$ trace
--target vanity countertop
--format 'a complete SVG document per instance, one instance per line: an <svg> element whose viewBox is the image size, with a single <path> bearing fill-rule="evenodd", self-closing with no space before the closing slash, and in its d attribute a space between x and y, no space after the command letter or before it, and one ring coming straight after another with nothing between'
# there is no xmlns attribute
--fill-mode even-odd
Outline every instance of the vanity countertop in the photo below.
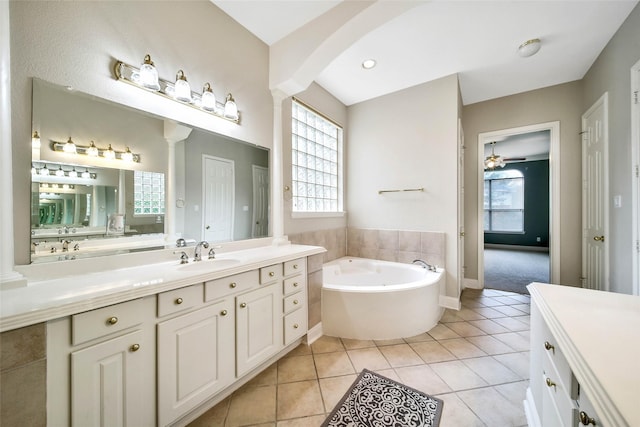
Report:
<svg viewBox="0 0 640 427"><path fill-rule="evenodd" d="M201 282L223 277L302 257L323 253L325 249L321 247L291 244L265 246L220 254L212 261L206 259L197 264L188 264L181 266L176 255L175 260L96 272L70 275L51 279L27 278L27 286L0 291L0 332L14 329L146 296ZM52 269L65 268L66 262L49 264Z"/></svg>
<svg viewBox="0 0 640 427"><path fill-rule="evenodd" d="M581 387L585 389L596 410L607 426L640 426L640 413L637 409L639 400L637 391L640 386L640 366L637 362L640 346L640 297L636 296L571 287L535 283L528 286L533 299L538 305L542 316L559 343Z"/></svg>

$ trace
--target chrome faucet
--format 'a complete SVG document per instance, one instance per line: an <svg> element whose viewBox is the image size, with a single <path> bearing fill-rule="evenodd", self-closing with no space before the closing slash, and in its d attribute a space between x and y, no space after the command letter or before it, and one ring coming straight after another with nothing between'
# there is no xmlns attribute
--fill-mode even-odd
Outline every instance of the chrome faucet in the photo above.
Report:
<svg viewBox="0 0 640 427"><path fill-rule="evenodd" d="M204 247L205 249L209 248L209 246L208 242L204 241L200 241L195 247L194 258L194 262L201 261L202 259L202 248Z"/></svg>
<svg viewBox="0 0 640 427"><path fill-rule="evenodd" d="M421 266L424 268L429 270L430 271L436 272L437 271L437 267L434 265L429 264L423 260L417 259L413 261L412 264L416 264Z"/></svg>
<svg viewBox="0 0 640 427"><path fill-rule="evenodd" d="M178 238L176 241L176 247L186 247L186 240L183 238Z"/></svg>
<svg viewBox="0 0 640 427"><path fill-rule="evenodd" d="M188 262L188 256L186 252L184 251L182 251L180 257L180 264L187 264Z"/></svg>

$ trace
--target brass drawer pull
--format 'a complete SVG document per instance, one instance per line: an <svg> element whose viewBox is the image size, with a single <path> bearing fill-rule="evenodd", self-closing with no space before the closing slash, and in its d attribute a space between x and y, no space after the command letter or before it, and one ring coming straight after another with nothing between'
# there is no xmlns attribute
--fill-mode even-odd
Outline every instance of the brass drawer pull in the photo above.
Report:
<svg viewBox="0 0 640 427"><path fill-rule="evenodd" d="M555 349L555 347L547 341L545 341L544 346L544 347L546 350L550 350L554 351Z"/></svg>
<svg viewBox="0 0 640 427"><path fill-rule="evenodd" d="M583 411L579 412L579 417L581 424L586 426L589 425L596 425L596 422L594 418L589 417L587 413Z"/></svg>
<svg viewBox="0 0 640 427"><path fill-rule="evenodd" d="M293 269L298 269L298 265L296 264L294 264L293 267Z"/></svg>
<svg viewBox="0 0 640 427"><path fill-rule="evenodd" d="M235 288L237 287L237 283L235 282L233 282L229 284L230 288Z"/></svg>
<svg viewBox="0 0 640 427"><path fill-rule="evenodd" d="M294 282L293 285L293 287L298 287L298 282Z"/></svg>
<svg viewBox="0 0 640 427"><path fill-rule="evenodd" d="M545 382L548 387L554 387L554 388L556 387L556 383L551 380L551 379L547 377Z"/></svg>
<svg viewBox="0 0 640 427"><path fill-rule="evenodd" d="M293 303L295 305L296 305L300 302L298 300L294 300Z"/></svg>
<svg viewBox="0 0 640 427"><path fill-rule="evenodd" d="M276 274L272 271L267 274L271 277L272 277Z"/></svg>
<svg viewBox="0 0 640 427"><path fill-rule="evenodd" d="M118 322L118 318L114 316L115 317L111 317L107 320L107 324L110 325L114 325Z"/></svg>
<svg viewBox="0 0 640 427"><path fill-rule="evenodd" d="M220 314L222 315L220 316L225 316L229 313L228 312L227 310L222 310Z"/></svg>
<svg viewBox="0 0 640 427"><path fill-rule="evenodd" d="M299 327L299 326L297 323L293 325L294 330L295 329L298 329Z"/></svg>
<svg viewBox="0 0 640 427"><path fill-rule="evenodd" d="M247 304L245 303L241 303L240 306L241 308L245 308Z"/></svg>
<svg viewBox="0 0 640 427"><path fill-rule="evenodd" d="M140 345L138 344L134 344L130 347L130 351L133 352L135 352L139 350L140 349Z"/></svg>
<svg viewBox="0 0 640 427"><path fill-rule="evenodd" d="M179 305L183 303L183 298L179 298L181 297L177 298L175 301L175 304Z"/></svg>

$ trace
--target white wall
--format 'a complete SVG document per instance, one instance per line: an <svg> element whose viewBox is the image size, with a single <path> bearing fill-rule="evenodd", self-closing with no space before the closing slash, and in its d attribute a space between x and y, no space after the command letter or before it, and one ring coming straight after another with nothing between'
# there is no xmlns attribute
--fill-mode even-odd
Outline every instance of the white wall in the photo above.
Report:
<svg viewBox="0 0 640 427"><path fill-rule="evenodd" d="M446 233L446 244L447 295L457 297L457 144L458 86L457 75L452 75L441 79L377 98L348 107L348 121L347 180L349 195L347 202L348 222L350 227L382 229L396 229L414 231L434 231ZM378 194L378 190L415 188L424 187L424 192Z"/></svg>
<svg viewBox="0 0 640 427"><path fill-rule="evenodd" d="M640 6L636 6L621 27L607 45L583 79L584 93L582 107L583 113L605 92L609 92L609 210L610 216L609 221L610 275L610 290L629 294L633 292L632 271L633 239L632 234L632 200L631 115L631 92L630 69L640 58ZM620 194L623 205L619 208L614 207L613 198Z"/></svg>
<svg viewBox="0 0 640 427"><path fill-rule="evenodd" d="M204 1L129 2L62 2L14 1L10 3L11 65L12 82L11 93L13 155L15 264L29 263L29 186L31 119L31 80L35 77L61 85L69 85L78 90L262 146L271 147L273 131L273 105L268 83L269 53L267 46L211 3ZM138 66L147 52L152 56L161 77L171 80L178 69L183 69L193 88L198 91L206 81L210 82L217 96L221 98L228 92L233 93L242 115L241 127L114 80L112 68L117 59Z"/></svg>

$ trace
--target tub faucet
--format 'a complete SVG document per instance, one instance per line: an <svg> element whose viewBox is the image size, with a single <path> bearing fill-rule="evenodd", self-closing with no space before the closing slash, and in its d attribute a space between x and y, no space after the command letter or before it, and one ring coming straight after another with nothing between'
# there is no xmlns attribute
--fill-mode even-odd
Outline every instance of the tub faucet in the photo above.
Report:
<svg viewBox="0 0 640 427"><path fill-rule="evenodd" d="M434 265L429 264L426 262L422 260L417 259L413 261L412 264L417 264L430 271L436 272L437 270L436 266Z"/></svg>
<svg viewBox="0 0 640 427"><path fill-rule="evenodd" d="M202 259L202 250L203 246L206 250L209 246L208 242L204 241L200 241L195 247L194 258L194 262L201 261Z"/></svg>

